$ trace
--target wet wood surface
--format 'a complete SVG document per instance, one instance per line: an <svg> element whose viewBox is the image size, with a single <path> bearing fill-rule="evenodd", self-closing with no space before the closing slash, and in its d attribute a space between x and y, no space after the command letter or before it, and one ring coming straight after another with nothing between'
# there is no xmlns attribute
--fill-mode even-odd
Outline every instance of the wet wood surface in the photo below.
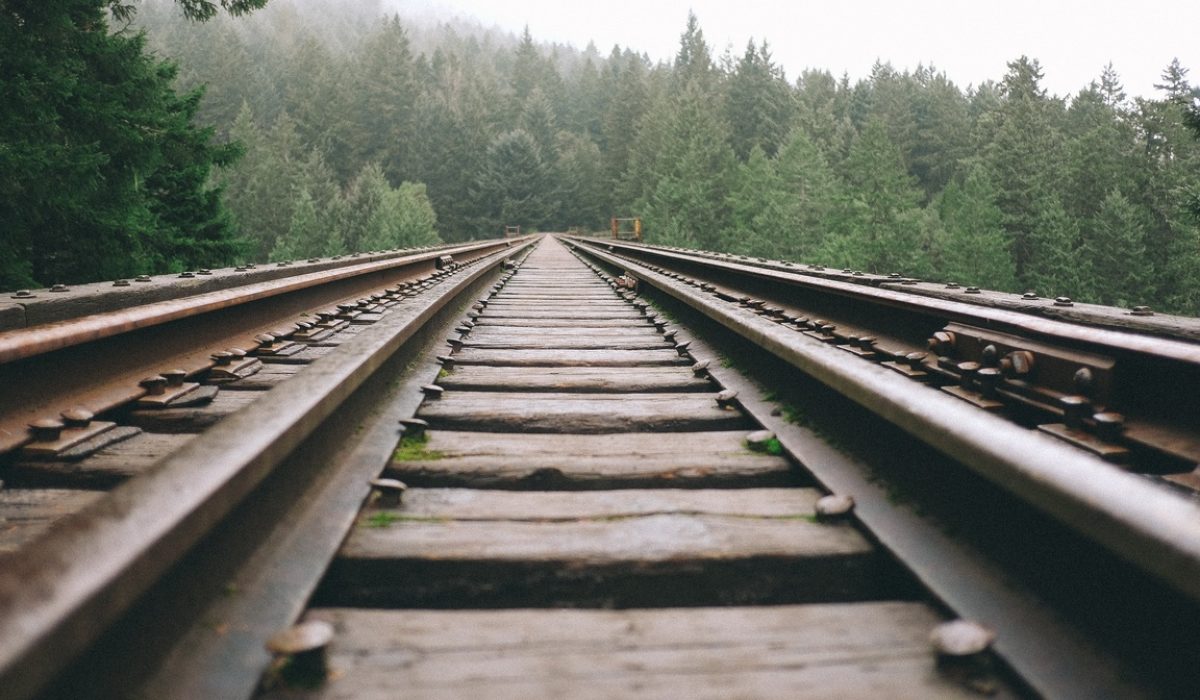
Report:
<svg viewBox="0 0 1200 700"><path fill-rule="evenodd" d="M627 431L648 431L724 430L750 426L747 420L738 410L718 407L713 395L694 393L654 393L640 394L562 393L448 392L443 398L425 403L417 414L436 428L567 433L611 433Z"/></svg>
<svg viewBox="0 0 1200 700"><path fill-rule="evenodd" d="M101 492L81 490L0 488L0 554L13 551L25 545L47 530L55 520L80 510L102 496Z"/></svg>
<svg viewBox="0 0 1200 700"><path fill-rule="evenodd" d="M545 367L537 368L470 365L455 368L437 381L445 389L492 391L644 393L653 392L711 392L712 384L708 380L696 377L685 367L670 368L666 367L639 368L635 371L625 368L583 367Z"/></svg>
<svg viewBox="0 0 1200 700"><path fill-rule="evenodd" d="M885 602L790 606L632 610L389 611L341 609L314 609L307 617L331 622L338 632L330 651L334 677L323 689L293 695L279 691L268 698L453 698L476 697L513 699L554 698L606 699L621 697L717 699L734 698L892 698L912 700L979 697L931 671L927 635L937 619L925 606L913 603ZM990 697L1012 697L1002 691Z"/></svg>
<svg viewBox="0 0 1200 700"><path fill-rule="evenodd" d="M390 463L389 474L412 485L531 489L698 488L801 484L801 479L786 458L749 451L744 445L744 432L635 433L615 435L481 433L434 430L421 450Z"/></svg>

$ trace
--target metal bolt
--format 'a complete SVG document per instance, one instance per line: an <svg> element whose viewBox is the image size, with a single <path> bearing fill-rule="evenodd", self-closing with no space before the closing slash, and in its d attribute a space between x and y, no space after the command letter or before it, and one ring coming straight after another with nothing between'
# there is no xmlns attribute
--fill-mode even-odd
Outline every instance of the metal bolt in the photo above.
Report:
<svg viewBox="0 0 1200 700"><path fill-rule="evenodd" d="M55 284L50 287L49 291L53 293L61 293L70 291L68 286L63 284Z"/></svg>
<svg viewBox="0 0 1200 700"><path fill-rule="evenodd" d="M732 407L739 393L733 390L725 389L718 393L715 398L718 406L723 409Z"/></svg>
<svg viewBox="0 0 1200 700"><path fill-rule="evenodd" d="M702 360L693 364L691 368L692 373L697 377L703 377L707 375L710 362L709 360Z"/></svg>
<svg viewBox="0 0 1200 700"><path fill-rule="evenodd" d="M1093 418L1098 436L1102 439L1109 442L1114 442L1120 438L1125 426L1125 418L1122 414L1114 412L1102 412L1094 415Z"/></svg>
<svg viewBox="0 0 1200 700"><path fill-rule="evenodd" d="M948 356L953 354L957 339L955 333L948 331L938 331L933 334L927 342L927 348L939 356Z"/></svg>
<svg viewBox="0 0 1200 700"><path fill-rule="evenodd" d="M1022 299L1027 300L1035 300L1039 299L1038 295L1033 290L1029 290L1022 295Z"/></svg>
<svg viewBox="0 0 1200 700"><path fill-rule="evenodd" d="M399 419L399 423L402 427L402 431L404 435L418 438L425 434L429 426L428 422L422 419L414 418Z"/></svg>
<svg viewBox="0 0 1200 700"><path fill-rule="evenodd" d="M1148 306L1140 305L1132 308L1131 315L1138 316L1154 316L1154 311Z"/></svg>
<svg viewBox="0 0 1200 700"><path fill-rule="evenodd" d="M425 385L420 388L427 400L436 400L440 398L445 391L442 387L435 385Z"/></svg>
<svg viewBox="0 0 1200 700"><path fill-rule="evenodd" d="M239 348L230 348L226 351L235 359L242 359L247 356L247 352Z"/></svg>
<svg viewBox="0 0 1200 700"><path fill-rule="evenodd" d="M854 276L864 276L864 272L856 270L851 274Z"/></svg>
<svg viewBox="0 0 1200 700"><path fill-rule="evenodd" d="M276 342L276 337L269 333L263 333L255 336L254 339L260 346L268 346Z"/></svg>
<svg viewBox="0 0 1200 700"><path fill-rule="evenodd" d="M952 282L945 284L945 289L949 289L954 290L960 289L960 285L956 283Z"/></svg>
<svg viewBox="0 0 1200 700"><path fill-rule="evenodd" d="M1022 377L1032 373L1035 367L1035 356L1031 351L1019 350L1008 353L1001 361L1000 366L1001 370L1008 376Z"/></svg>
<svg viewBox="0 0 1200 700"><path fill-rule="evenodd" d="M226 366L231 365L234 358L234 356L231 352L225 351L219 351L211 354L210 357L213 359L217 366Z"/></svg>
<svg viewBox="0 0 1200 700"><path fill-rule="evenodd" d="M980 287L970 286L965 290L965 293L970 294L981 294Z"/></svg>
<svg viewBox="0 0 1200 700"><path fill-rule="evenodd" d="M162 372L160 376L164 377L166 379L168 387L178 387L182 385L187 375L186 371L182 369L173 369Z"/></svg>
<svg viewBox="0 0 1200 700"><path fill-rule="evenodd" d="M888 277L893 279L897 279L902 277L901 273L897 272L891 272L893 273L889 273Z"/></svg>
<svg viewBox="0 0 1200 700"><path fill-rule="evenodd" d="M404 493L407 489L407 485L403 482L396 479L386 478L375 478L369 482L372 488L378 495L376 505L383 507L395 507L400 505Z"/></svg>
<svg viewBox="0 0 1200 700"><path fill-rule="evenodd" d="M455 365L455 359L451 356L443 355L439 355L435 358L441 365L443 369L448 371L453 369Z"/></svg>
<svg viewBox="0 0 1200 700"><path fill-rule="evenodd" d="M246 269L249 269L244 266L238 265L240 266L235 267L234 270L236 272L244 272L248 270Z"/></svg>
<svg viewBox="0 0 1200 700"><path fill-rule="evenodd" d="M857 346L864 350L873 350L877 339L872 336L863 336L858 338Z"/></svg>
<svg viewBox="0 0 1200 700"><path fill-rule="evenodd" d="M328 623L317 619L296 625L275 635L266 643L266 647L272 654L290 659L289 668L300 677L307 679L317 678L323 679L328 675L327 656L326 652L329 644L333 640L334 628Z"/></svg>
<svg viewBox="0 0 1200 700"><path fill-rule="evenodd" d="M676 351L681 357L686 355L691 344L691 341L684 341L686 342L678 343L675 347Z"/></svg>
<svg viewBox="0 0 1200 700"><path fill-rule="evenodd" d="M1063 296L1055 297L1054 304L1056 306L1065 307L1069 307L1073 306L1073 301L1068 297Z"/></svg>
<svg viewBox="0 0 1200 700"><path fill-rule="evenodd" d="M1000 358L998 346L990 344L985 346L981 352L982 364L986 367L996 367Z"/></svg>
<svg viewBox="0 0 1200 700"><path fill-rule="evenodd" d="M971 389L974 383L974 379L976 374L981 368L979 363L971 361L957 363L956 368L960 374L960 384L965 389Z"/></svg>
<svg viewBox="0 0 1200 700"><path fill-rule="evenodd" d="M309 263L315 263L319 262L319 258L310 258L306 261Z"/></svg>
<svg viewBox="0 0 1200 700"><path fill-rule="evenodd" d="M927 356L927 354L923 352L912 352L905 355L904 359L909 366L915 370L924 370L924 361Z"/></svg>
<svg viewBox="0 0 1200 700"><path fill-rule="evenodd" d="M31 430L36 441L48 442L58 440L62 430L66 427L63 422L57 419L49 418L42 418L34 421L28 425Z"/></svg>
<svg viewBox="0 0 1200 700"><path fill-rule="evenodd" d="M677 334L677 329L672 329L664 332L663 336L664 340L673 341Z"/></svg>
<svg viewBox="0 0 1200 700"><path fill-rule="evenodd" d="M1078 393L1087 396L1091 396L1095 383L1094 374L1090 368L1084 367L1076 371L1072 378L1073 384Z"/></svg>
<svg viewBox="0 0 1200 700"><path fill-rule="evenodd" d="M12 296L12 298L20 299L24 299L35 298L35 296L30 290L26 289L22 289L16 291Z"/></svg>
<svg viewBox="0 0 1200 700"><path fill-rule="evenodd" d="M976 372L976 376L979 386L980 393L985 397L991 399L997 395L997 388L1002 377L1001 371L997 368L993 367L983 367Z"/></svg>
<svg viewBox="0 0 1200 700"><path fill-rule="evenodd" d="M75 407L62 412L60 415L66 426L72 428L86 428L94 418L94 414L90 411L82 407Z"/></svg>
<svg viewBox="0 0 1200 700"><path fill-rule="evenodd" d="M960 659L981 654L989 649L995 638L995 632L989 628L974 621L960 619L938 625L931 633L930 640L939 659Z"/></svg>
<svg viewBox="0 0 1200 700"><path fill-rule="evenodd" d="M753 451L760 452L766 451L776 436L771 430L758 430L748 434L746 438L746 443L748 448Z"/></svg>
<svg viewBox="0 0 1200 700"><path fill-rule="evenodd" d="M148 395L156 396L164 394L167 383L166 378L161 376L153 376L140 380L139 386L146 389Z"/></svg>
<svg viewBox="0 0 1200 700"><path fill-rule="evenodd" d="M1086 397L1077 395L1068 395L1060 398L1059 401L1064 413L1064 423L1069 427L1073 429L1082 429L1083 418L1090 409L1090 402Z"/></svg>
<svg viewBox="0 0 1200 700"><path fill-rule="evenodd" d="M195 273L190 271L184 271L179 274L177 278L195 278Z"/></svg>
<svg viewBox="0 0 1200 700"><path fill-rule="evenodd" d="M815 516L822 521L834 521L847 517L853 510L855 503L852 496L839 494L831 494L818 499L815 505Z"/></svg>
<svg viewBox="0 0 1200 700"><path fill-rule="evenodd" d="M153 281L149 275L139 275L133 279L134 281L140 283L147 283Z"/></svg>
<svg viewBox="0 0 1200 700"><path fill-rule="evenodd" d="M461 338L451 337L446 340L448 345L450 345L452 353L461 350L464 344L463 340Z"/></svg>
<svg viewBox="0 0 1200 700"><path fill-rule="evenodd" d="M131 284L129 280L125 279L119 279L114 281L112 286L117 287L127 287Z"/></svg>
<svg viewBox="0 0 1200 700"><path fill-rule="evenodd" d="M211 275L213 274L211 270L206 268L203 268L198 271L199 276L200 275Z"/></svg>

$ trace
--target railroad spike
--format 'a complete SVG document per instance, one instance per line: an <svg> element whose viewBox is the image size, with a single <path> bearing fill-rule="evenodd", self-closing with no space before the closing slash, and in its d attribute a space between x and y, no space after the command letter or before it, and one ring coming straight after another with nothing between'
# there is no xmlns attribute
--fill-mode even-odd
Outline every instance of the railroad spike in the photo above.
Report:
<svg viewBox="0 0 1200 700"><path fill-rule="evenodd" d="M328 676L327 649L334 636L334 627L326 621L313 620L298 624L271 637L266 644L266 649L278 658L287 659L287 673L305 682L322 681Z"/></svg>

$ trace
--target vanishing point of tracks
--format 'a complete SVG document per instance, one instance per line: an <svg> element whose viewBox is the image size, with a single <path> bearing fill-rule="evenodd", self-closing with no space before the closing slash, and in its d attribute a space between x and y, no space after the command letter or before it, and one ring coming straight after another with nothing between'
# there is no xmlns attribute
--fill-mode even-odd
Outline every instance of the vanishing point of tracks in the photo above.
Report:
<svg viewBox="0 0 1200 700"><path fill-rule="evenodd" d="M87 315L0 333L0 370L8 390L0 403L0 697L951 697L994 696L1115 697L1182 695L1195 686L1200 590L1200 508L1196 504L1194 398L1199 357L1189 321L1079 307L1061 299L1031 313L994 294L969 299L919 283L586 239L547 236L397 255Z"/></svg>

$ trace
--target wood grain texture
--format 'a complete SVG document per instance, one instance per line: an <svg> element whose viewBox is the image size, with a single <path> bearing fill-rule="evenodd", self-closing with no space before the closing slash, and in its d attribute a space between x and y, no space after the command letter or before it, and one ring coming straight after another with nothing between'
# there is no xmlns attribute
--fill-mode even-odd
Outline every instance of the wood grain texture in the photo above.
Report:
<svg viewBox="0 0 1200 700"><path fill-rule="evenodd" d="M625 368L621 367L511 367L480 365L465 365L454 369L437 381L446 389L501 391L532 391L637 393L671 391L676 392L713 391L714 385L708 380L695 377L686 367Z"/></svg>
<svg viewBox="0 0 1200 700"><path fill-rule="evenodd" d="M466 348L454 355L455 362L461 364L481 364L505 366L548 367L576 366L581 367L622 367L677 366L690 365L693 361L679 355L674 349L648 350L629 350L583 349L574 350L546 349L509 350Z"/></svg>
<svg viewBox="0 0 1200 700"><path fill-rule="evenodd" d="M261 394L257 392L227 392L222 390L208 405L197 407L136 410L130 412L127 423L151 432L168 433L199 433L229 415L258 399Z"/></svg>
<svg viewBox="0 0 1200 700"><path fill-rule="evenodd" d="M80 510L102 496L100 492L93 491L50 489L23 489L1 488L0 493L0 553L15 551L47 530L57 519Z"/></svg>
<svg viewBox="0 0 1200 700"><path fill-rule="evenodd" d="M391 462L387 474L415 486L469 486L477 488L538 489L688 488L739 487L800 484L804 481L785 458L750 452L743 445L744 431L689 433L640 433L593 435L552 435L462 432L436 430L429 433L424 453L435 457Z"/></svg>
<svg viewBox="0 0 1200 700"><path fill-rule="evenodd" d="M161 434L144 432L131 438L107 447L80 461L23 461L11 464L5 472L5 479L10 484L25 487L61 487L97 489L111 488L131 477L143 473L164 456L178 449L191 440L195 434Z"/></svg>
<svg viewBox="0 0 1200 700"><path fill-rule="evenodd" d="M436 428L484 431L517 431L531 433L610 433L614 432L724 430L750 427L748 419L739 410L719 407L712 395L693 393L604 394L598 393L553 393L463 392L446 392L441 399L424 402L417 414Z"/></svg>
<svg viewBox="0 0 1200 700"><path fill-rule="evenodd" d="M410 488L405 505L395 510L368 510L332 566L318 596L323 604L427 607L696 605L859 600L878 596L894 584L894 571L850 525L817 523L811 520L815 491L804 489L610 491L561 493Z"/></svg>
<svg viewBox="0 0 1200 700"><path fill-rule="evenodd" d="M311 610L307 618L327 620L338 630L330 652L335 678L318 691L268 693L267 698L306 697L323 699L403 697L409 699L482 697L500 699L573 698L605 700L618 697L720 699L734 698L827 699L891 698L915 700L979 697L936 672L926 637L939 618L924 605L894 602L795 606L645 610L370 611L342 609ZM992 698L1014 697L1003 687Z"/></svg>

